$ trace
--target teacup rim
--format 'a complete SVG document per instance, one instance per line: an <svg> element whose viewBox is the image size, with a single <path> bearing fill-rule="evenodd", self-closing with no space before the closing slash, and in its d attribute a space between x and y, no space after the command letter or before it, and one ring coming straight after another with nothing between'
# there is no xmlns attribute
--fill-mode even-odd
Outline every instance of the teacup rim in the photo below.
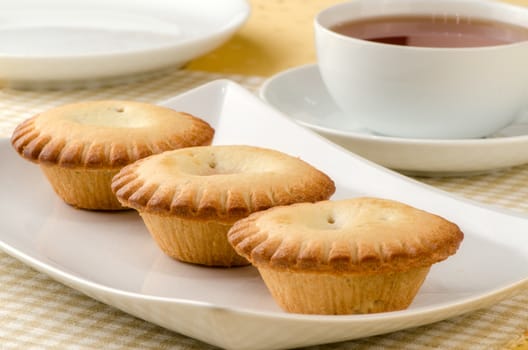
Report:
<svg viewBox="0 0 528 350"><path fill-rule="evenodd" d="M336 11L337 8L343 8L348 6L352 3L360 2L366 0L349 0L347 1L338 3L327 7L318 12L315 16L313 22L314 27L324 32L341 40L359 43L363 45L381 47L398 50L407 51L425 51L448 52L474 52L494 50L509 49L528 45L528 40L520 41L507 44L479 46L477 47L429 47L407 46L389 44L356 38L335 32L326 25L323 25L320 20L322 16L326 15L329 11ZM466 3L473 3L488 6L492 6L512 11L520 11L525 12L528 19L528 7L524 7L508 3L485 0L441 0L436 3L451 3L455 4ZM393 2L420 2L427 3L430 1L424 0L389 0ZM524 27L528 28L528 21ZM379 2L387 0L377 0Z"/></svg>

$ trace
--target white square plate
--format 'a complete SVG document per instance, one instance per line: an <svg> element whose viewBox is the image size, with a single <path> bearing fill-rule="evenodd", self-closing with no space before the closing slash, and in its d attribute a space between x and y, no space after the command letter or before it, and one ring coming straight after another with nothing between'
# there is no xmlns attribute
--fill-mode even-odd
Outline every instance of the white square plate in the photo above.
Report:
<svg viewBox="0 0 528 350"><path fill-rule="evenodd" d="M0 190L2 194L0 248L31 266L94 298L164 327L221 347L235 349L263 349L286 348L341 341L383 333L430 323L490 305L528 287L528 219L479 206L406 178L367 161L341 148L297 124L262 102L248 91L229 81L216 81L169 100L164 105L194 114L208 121L216 130L214 144L249 144L277 149L294 156L298 156L324 171L336 181L337 190L334 199L362 195L376 196L395 199L441 215L457 223L466 234L459 253L445 261L435 265L412 305L403 311L367 315L327 316L286 314L276 306L255 269L251 267L224 269L200 267L178 262L166 257L153 242L136 212L109 213L82 211L65 205L53 192L37 166L22 159L12 149L7 139L0 140Z"/></svg>

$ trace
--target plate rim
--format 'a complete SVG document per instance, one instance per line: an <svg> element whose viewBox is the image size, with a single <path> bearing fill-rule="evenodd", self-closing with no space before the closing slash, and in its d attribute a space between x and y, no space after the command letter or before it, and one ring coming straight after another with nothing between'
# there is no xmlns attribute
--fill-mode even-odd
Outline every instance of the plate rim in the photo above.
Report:
<svg viewBox="0 0 528 350"><path fill-rule="evenodd" d="M522 287L528 287L528 277L505 286L467 297L462 298L456 302L447 302L439 303L433 308L426 306L403 310L370 314L344 315L310 315L271 311L253 310L246 308L238 308L216 305L212 303L181 298L174 298L144 294L123 290L96 282L72 274L52 265L42 261L4 242L0 233L0 250L22 262L49 276L54 280L58 277L63 281L70 281L89 288L89 289L149 302L157 302L181 305L188 305L200 308L215 309L235 314L241 314L263 318L315 322L347 322L358 323L379 321L379 319L390 320L432 315L441 310L455 309L463 305L468 305L487 299L494 299L496 295L501 299L522 292ZM469 311L461 311L450 317L462 314ZM79 289L69 286L73 289Z"/></svg>
<svg viewBox="0 0 528 350"><path fill-rule="evenodd" d="M141 48L118 49L114 51L84 52L68 54L58 53L32 55L10 54L6 52L0 52L1 79L4 84L16 88L28 89L86 87L96 83L108 85L131 81L163 73L169 69L177 69L189 61L212 51L227 41L249 19L251 12L251 5L248 0L230 0L230 12L218 18L223 19L207 30L192 36L176 37L172 42ZM189 7L198 8L202 4L211 0L199 0L199 2L188 1L179 5L177 1L165 7ZM103 9L104 1L93 6L97 9ZM75 9L73 4L66 9ZM140 9L140 3L133 8ZM138 15L138 9L131 14ZM146 17L153 17L147 13Z"/></svg>
<svg viewBox="0 0 528 350"><path fill-rule="evenodd" d="M112 56L126 56L134 54L141 54L146 52L172 49L177 46L183 46L193 42L198 42L213 36L220 36L233 30L241 26L249 18L251 11L251 7L247 0L228 0L238 4L239 8L236 17L234 16L223 22L213 30L207 32L191 38L185 38L169 44L163 44L145 49L131 49L123 51L107 52L96 53L78 54L49 55L31 56L19 54L7 54L0 51L0 59L8 59L25 61L36 60L61 60L84 59L104 58ZM196 0L199 1L208 1L206 0ZM174 4L178 4L177 0Z"/></svg>

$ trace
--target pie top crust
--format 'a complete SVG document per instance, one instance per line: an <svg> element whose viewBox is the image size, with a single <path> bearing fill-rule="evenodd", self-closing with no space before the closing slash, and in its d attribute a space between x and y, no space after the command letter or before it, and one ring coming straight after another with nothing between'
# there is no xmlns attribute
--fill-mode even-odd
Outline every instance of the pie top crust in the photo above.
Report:
<svg viewBox="0 0 528 350"><path fill-rule="evenodd" d="M26 120L17 126L12 135L11 142L16 151L25 158L36 163L75 168L111 168L120 167L150 155L178 148L210 144L215 132L208 123L192 115L152 104L128 101L106 100L104 101L93 101L70 104L51 109Z"/></svg>
<svg viewBox="0 0 528 350"><path fill-rule="evenodd" d="M138 210L193 219L210 220L231 223L254 212L275 206L307 201L312 202L327 199L335 192L335 185L328 176L302 160L274 150L249 146L231 145L229 146L214 146L194 147L166 152L140 160L122 169L113 179L112 188L120 202L124 205Z"/></svg>
<svg viewBox="0 0 528 350"><path fill-rule="evenodd" d="M312 204L306 203L274 208L254 214L235 223L228 233L228 239L237 252L258 267L266 267L293 271L368 274L395 271L405 271L413 268L426 267L443 260L456 252L463 238L463 234L457 225L448 221L441 217L395 201L368 197L335 201L324 201Z"/></svg>

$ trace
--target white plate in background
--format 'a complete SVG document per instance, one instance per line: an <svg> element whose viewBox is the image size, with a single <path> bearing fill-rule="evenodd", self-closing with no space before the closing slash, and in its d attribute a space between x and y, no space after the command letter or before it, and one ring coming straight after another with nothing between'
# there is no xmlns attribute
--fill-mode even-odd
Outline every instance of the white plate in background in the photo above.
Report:
<svg viewBox="0 0 528 350"><path fill-rule="evenodd" d="M178 67L193 59L210 51L222 44L242 25L249 16L250 6L245 0L184 0L170 1L158 0L140 1L118 0L22 0L16 1L0 0L0 79L14 86L25 86L51 84L61 82L91 81L105 79L124 79L137 75L150 73L171 67Z"/></svg>
<svg viewBox="0 0 528 350"><path fill-rule="evenodd" d="M178 262L165 256L150 237L139 216L134 211L115 213L93 212L75 209L63 203L54 193L37 166L19 157L6 139L0 140L0 157L3 165L0 172L1 211L0 248L38 270L94 298L161 326L221 347L231 349L278 349L341 341L427 324L491 305L528 287L528 221L526 217L503 213L480 206L419 183L360 158L297 124L261 101L251 93L230 81L216 81L169 100L164 105L194 114L208 121L216 130L214 144L247 144L273 148L302 158L328 174L337 184L335 199L363 195L392 198L441 215L457 223L466 234L458 254L435 265L413 303L407 310L367 315L328 316L287 314L276 305L253 267L225 269L201 267Z"/></svg>
<svg viewBox="0 0 528 350"><path fill-rule="evenodd" d="M417 139L390 137L375 134L359 125L345 130L340 125L340 120L354 117L345 114L336 105L324 86L317 65L311 64L286 70L268 79L262 86L260 92L262 99L300 124L309 128L350 150L381 165L411 174L424 175L464 175L491 171L528 163L528 122L518 122L487 138L451 140ZM384 97L380 94L380 104Z"/></svg>

